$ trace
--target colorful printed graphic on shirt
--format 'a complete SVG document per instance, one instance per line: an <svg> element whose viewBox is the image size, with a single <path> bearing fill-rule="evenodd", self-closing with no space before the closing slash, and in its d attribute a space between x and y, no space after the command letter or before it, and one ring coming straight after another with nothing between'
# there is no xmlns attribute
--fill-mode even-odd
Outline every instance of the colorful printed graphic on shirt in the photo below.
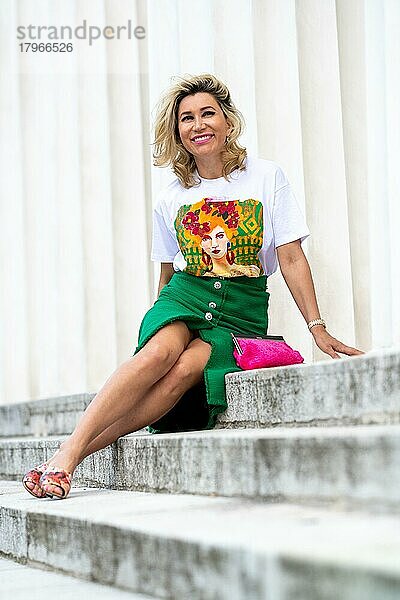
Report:
<svg viewBox="0 0 400 600"><path fill-rule="evenodd" d="M196 276L225 277L245 276L256 277L262 275L262 267L257 255L263 245L263 207L260 201L249 199L243 201L214 198L204 198L200 202L190 205L184 205L179 209L174 223L179 246L187 264L185 271Z"/></svg>

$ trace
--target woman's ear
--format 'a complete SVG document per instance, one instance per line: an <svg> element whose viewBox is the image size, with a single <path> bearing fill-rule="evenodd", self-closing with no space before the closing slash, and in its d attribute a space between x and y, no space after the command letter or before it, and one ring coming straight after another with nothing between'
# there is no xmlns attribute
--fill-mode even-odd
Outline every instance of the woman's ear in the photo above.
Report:
<svg viewBox="0 0 400 600"><path fill-rule="evenodd" d="M233 128L232 127L229 123L230 122L227 122L228 126L228 128L226 134L226 141L229 141L231 132Z"/></svg>

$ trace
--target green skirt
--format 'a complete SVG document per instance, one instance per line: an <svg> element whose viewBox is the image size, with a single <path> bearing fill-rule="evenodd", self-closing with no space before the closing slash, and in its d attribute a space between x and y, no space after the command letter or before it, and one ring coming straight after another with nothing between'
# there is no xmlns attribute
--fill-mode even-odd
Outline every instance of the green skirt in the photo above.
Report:
<svg viewBox="0 0 400 600"><path fill-rule="evenodd" d="M188 391L168 413L146 429L153 433L161 433L213 428L218 414L225 411L227 407L225 392L225 374L240 371L234 359L231 332L249 335L263 335L267 333L269 293L266 289L267 277L263 276L256 278L244 276L229 278L198 277L182 272L175 272L167 286L163 287L157 300L144 317L139 332L139 339L134 354L138 352L156 332L166 325L178 320L185 322L188 328L197 332L200 338L211 345L211 354L204 370L204 381Z"/></svg>

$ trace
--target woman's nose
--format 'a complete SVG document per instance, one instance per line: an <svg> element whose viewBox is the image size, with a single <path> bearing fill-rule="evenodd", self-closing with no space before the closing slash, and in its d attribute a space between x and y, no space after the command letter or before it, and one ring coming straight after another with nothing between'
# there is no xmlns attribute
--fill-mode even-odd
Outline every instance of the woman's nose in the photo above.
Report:
<svg viewBox="0 0 400 600"><path fill-rule="evenodd" d="M203 120L201 116L195 116L195 123L194 125L196 130L200 130L202 129L204 125Z"/></svg>

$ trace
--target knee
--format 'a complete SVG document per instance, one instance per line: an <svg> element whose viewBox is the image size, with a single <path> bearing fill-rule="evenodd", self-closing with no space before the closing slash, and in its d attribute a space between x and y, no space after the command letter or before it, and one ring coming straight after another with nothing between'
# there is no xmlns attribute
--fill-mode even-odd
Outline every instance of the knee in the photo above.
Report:
<svg viewBox="0 0 400 600"><path fill-rule="evenodd" d="M170 372L172 386L181 392L185 391L197 383L200 379L202 375L202 370L191 361L185 358L184 354L182 354L173 367Z"/></svg>
<svg viewBox="0 0 400 600"><path fill-rule="evenodd" d="M171 348L164 343L153 340L152 339L151 343L146 344L143 349L142 359L145 363L146 367L150 368L154 368L168 366L173 363L173 352Z"/></svg>

